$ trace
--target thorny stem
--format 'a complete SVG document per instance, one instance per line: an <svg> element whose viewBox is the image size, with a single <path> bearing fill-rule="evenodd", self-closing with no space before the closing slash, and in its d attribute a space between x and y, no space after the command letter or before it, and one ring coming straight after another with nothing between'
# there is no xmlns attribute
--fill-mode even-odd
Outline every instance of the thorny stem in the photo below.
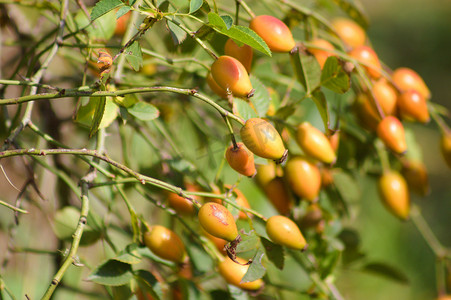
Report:
<svg viewBox="0 0 451 300"><path fill-rule="evenodd" d="M203 101L215 108L221 115L225 116L225 115L243 125L244 125L244 120L223 108L212 100L206 96L197 92L195 89L184 89L173 87L158 86L154 87L143 87L112 91L97 91L84 87L80 89L61 90L60 92L52 93L45 93L20 97L5 99L0 99L0 105L7 105L23 103L33 101L49 99L58 99L62 98L86 96L89 97L100 97L107 96L114 97L137 93L160 92L170 92L194 97Z"/></svg>
<svg viewBox="0 0 451 300"><path fill-rule="evenodd" d="M89 210L88 185L88 183L82 179L81 184L81 199L82 205L81 209L80 216L77 227L73 236L73 241L69 252L64 261L62 265L53 278L50 285L41 300L47 300L51 298L54 291L61 281L64 275L67 270L75 261L76 255L83 232L87 222L87 218Z"/></svg>
<svg viewBox="0 0 451 300"><path fill-rule="evenodd" d="M24 155L39 156L64 154L79 155L91 156L100 159L134 177L138 181L143 184L147 183L172 192L176 193L181 196L191 201L196 205L200 206L195 200L187 196L187 194L180 188L162 181L158 180L154 178L143 175L131 169L126 166L115 161L104 155L99 154L96 150L80 149L40 149L42 150L34 149L18 149L12 150L0 151L0 158L10 157Z"/></svg>

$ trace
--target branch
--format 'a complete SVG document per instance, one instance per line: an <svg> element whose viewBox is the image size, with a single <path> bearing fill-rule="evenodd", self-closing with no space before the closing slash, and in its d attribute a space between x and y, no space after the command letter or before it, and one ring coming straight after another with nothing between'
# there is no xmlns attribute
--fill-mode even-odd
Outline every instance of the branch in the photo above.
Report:
<svg viewBox="0 0 451 300"><path fill-rule="evenodd" d="M138 93L163 92L168 92L190 96L194 97L201 100L215 108L222 116L228 116L244 126L244 120L223 108L205 95L198 93L196 89L186 89L164 86L157 86L155 87L143 87L112 91L99 91L89 90L73 89L67 90L63 89L59 92L38 94L0 100L0 105L5 105L18 104L37 100L54 99L73 97L79 97L83 96L90 97L102 97L106 96L115 97Z"/></svg>

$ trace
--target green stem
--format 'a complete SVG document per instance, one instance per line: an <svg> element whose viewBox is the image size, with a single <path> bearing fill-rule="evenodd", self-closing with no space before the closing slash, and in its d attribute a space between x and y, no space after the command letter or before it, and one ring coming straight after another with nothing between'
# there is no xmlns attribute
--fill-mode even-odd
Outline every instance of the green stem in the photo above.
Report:
<svg viewBox="0 0 451 300"><path fill-rule="evenodd" d="M255 15L248 5L247 5L245 1L241 0L236 0L237 4L239 3L249 15L252 19L255 18Z"/></svg>
<svg viewBox="0 0 451 300"><path fill-rule="evenodd" d="M428 105L428 109L433 120L435 121L439 128L442 135L446 134L451 131L450 130L450 129L440 116L437 111L437 110L434 105L430 102L428 102L427 105Z"/></svg>
<svg viewBox="0 0 451 300"><path fill-rule="evenodd" d="M380 160L383 172L388 172L390 169L390 164L388 156L388 154L384 145L381 140L377 140L375 144L375 147Z"/></svg>
<svg viewBox="0 0 451 300"><path fill-rule="evenodd" d="M446 249L439 241L427 223L422 215L420 210L418 206L412 205L410 216L412 221L431 249L439 260L443 260L448 255Z"/></svg>
<svg viewBox="0 0 451 300"><path fill-rule="evenodd" d="M64 275L67 270L75 261L76 255L83 232L87 222L87 218L89 210L88 185L86 181L82 180L81 185L81 199L82 205L81 209L80 216L77 227L73 236L73 241L71 247L67 256L62 265L53 278L50 285L41 300L49 300L52 296L54 291L61 281Z"/></svg>
<svg viewBox="0 0 451 300"><path fill-rule="evenodd" d="M196 58L194 57L174 58L174 59L166 57L160 54L150 50L146 49L143 48L142 51L143 53L158 59L164 61L170 65L174 65L172 64L177 63L191 62L196 63L203 67L208 71L210 71L210 67L204 62L200 61Z"/></svg>
<svg viewBox="0 0 451 300"><path fill-rule="evenodd" d="M64 90L63 88L60 92L52 93L47 93L31 95L13 98L3 99L0 100L0 105L9 105L23 103L33 101L49 99L58 99L62 98L86 96L87 97L99 97L108 96L112 97L123 96L130 94L139 93L162 92L168 92L191 96L200 100L201 100L215 108L221 115L225 115L243 125L244 125L244 120L223 108L208 97L201 94L194 89L185 89L173 87L158 86L154 87L145 87L135 88L113 91L104 91L88 90L88 87L83 87L76 89Z"/></svg>
<svg viewBox="0 0 451 300"><path fill-rule="evenodd" d="M5 202L1 200L0 201L0 205L2 205L14 211L26 214L28 214L28 211L25 210L12 205Z"/></svg>

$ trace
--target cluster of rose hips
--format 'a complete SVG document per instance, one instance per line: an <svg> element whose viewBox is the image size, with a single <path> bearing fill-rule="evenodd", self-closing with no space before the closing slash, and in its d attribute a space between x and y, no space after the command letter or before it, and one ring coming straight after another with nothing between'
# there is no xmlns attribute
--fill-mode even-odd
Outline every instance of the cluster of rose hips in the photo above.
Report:
<svg viewBox="0 0 451 300"><path fill-rule="evenodd" d="M354 105L354 112L364 128L378 137L391 152L393 157L401 161L403 168L402 174L396 170L385 167L379 179L380 195L391 212L402 219L408 219L410 205L408 183L413 190L423 195L427 193L427 173L422 162L409 160L402 155L408 150L402 120L427 123L430 118L428 107L430 92L423 80L415 71L407 68L399 68L387 76L374 50L366 44L367 38L363 29L356 23L348 19L339 18L332 22L333 29L344 45L345 54L341 55L329 41L316 38L307 45L307 53L315 57L322 69L329 56L339 56L364 70L363 75L370 84L360 87ZM266 220L266 233L274 243L293 249L302 250L308 245L297 224L289 217L294 205L292 194L311 203L309 210L321 218L321 212L316 204L321 188L333 183L329 168L336 162L339 137L339 130L328 136L307 122L297 125L295 138L304 155L288 156L288 151L280 134L268 120L260 118L247 119L240 131L241 142L234 141L227 149L225 156L229 166L244 176L254 177L279 214ZM202 204L198 212L192 201L172 193L168 195L168 204L182 215L197 216L203 235L208 237L223 255L218 262L218 271L227 282L247 290L260 290L264 284L261 279L250 282L241 282L249 267L245 260L235 256L234 249L240 238L234 217L219 198ZM249 76L252 64L253 50L247 45L240 46L230 38L225 44L224 55L215 60L207 77L207 83L214 93L232 103L234 97L249 99L254 92ZM272 16L261 15L253 18L249 25L266 43L272 52L291 52L297 47L290 30L283 22ZM186 263L187 257L182 240L172 231L156 224L144 234L144 244L162 258L179 263ZM445 130L442 137L441 150L447 164L451 167L451 134ZM251 206L239 189L234 189L237 204L243 209L238 218L252 217L244 212ZM267 165L255 166L254 155L270 160ZM194 185L187 185L187 190L198 190Z"/></svg>

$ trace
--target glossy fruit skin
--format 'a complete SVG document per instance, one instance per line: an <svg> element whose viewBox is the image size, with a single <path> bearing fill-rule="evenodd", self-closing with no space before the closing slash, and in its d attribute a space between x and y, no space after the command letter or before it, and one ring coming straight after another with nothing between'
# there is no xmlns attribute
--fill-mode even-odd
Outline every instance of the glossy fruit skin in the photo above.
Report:
<svg viewBox="0 0 451 300"><path fill-rule="evenodd" d="M235 58L241 62L246 69L248 73L250 72L252 63L253 55L253 51L251 47L247 45L238 46L233 40L234 39L228 39L225 45L224 50L225 55L227 55Z"/></svg>
<svg viewBox="0 0 451 300"><path fill-rule="evenodd" d="M418 91L427 101L431 96L430 91L421 76L413 70L409 68L402 67L395 70L392 74L392 80L399 90L404 92L412 89Z"/></svg>
<svg viewBox="0 0 451 300"><path fill-rule="evenodd" d="M281 137L275 128L266 120L259 118L251 118L246 121L244 126L240 130L241 139L248 149L255 154L261 157L278 161L284 157L286 150Z"/></svg>
<svg viewBox="0 0 451 300"><path fill-rule="evenodd" d="M280 20L272 16L266 15L259 15L250 21L249 28L256 32L266 43L272 52L290 52L296 45L291 32L287 25Z"/></svg>
<svg viewBox="0 0 451 300"><path fill-rule="evenodd" d="M212 241L215 246L222 254L226 255L226 252L225 247L228 242L226 240L219 238L216 237L210 234L201 227L203 226L200 226L201 230L203 235L209 239L211 241Z"/></svg>
<svg viewBox="0 0 451 300"><path fill-rule="evenodd" d="M337 131L332 134L333 135L328 136L328 139L332 148L335 153L337 153L339 145L340 139L340 133L341 132Z"/></svg>
<svg viewBox="0 0 451 300"><path fill-rule="evenodd" d="M127 13L116 20L116 25L114 33L114 35L119 36L125 35L123 34L125 33L128 23L129 23L130 13L129 11L128 13Z"/></svg>
<svg viewBox="0 0 451 300"><path fill-rule="evenodd" d="M392 116L387 116L380 122L377 128L377 133L378 137L382 140L387 147L396 153L401 154L405 153L407 150L407 145L405 137L405 133L404 128L402 124L396 117Z"/></svg>
<svg viewBox="0 0 451 300"><path fill-rule="evenodd" d="M239 97L250 97L253 91L251 82L247 72L244 66L236 59L230 56L220 56L211 66L211 73L214 80L222 89L226 90L230 90L233 95Z"/></svg>
<svg viewBox="0 0 451 300"><path fill-rule="evenodd" d="M321 69L323 69L325 63L328 57L333 56L334 56L334 54L330 52L324 50L308 47L308 51L313 54L320 65ZM329 42L327 40L321 39L315 39L310 42L316 46L327 49L328 50L333 50L335 49L333 45Z"/></svg>
<svg viewBox="0 0 451 300"><path fill-rule="evenodd" d="M379 180L379 192L382 199L385 204L394 215L404 220L408 218L410 210L410 199L407 184L403 177L397 172L393 171L389 171L384 173Z"/></svg>
<svg viewBox="0 0 451 300"><path fill-rule="evenodd" d="M213 92L220 97L224 99L227 99L227 91L218 85L211 74L211 73L212 72L208 73L206 80L208 85Z"/></svg>
<svg viewBox="0 0 451 300"><path fill-rule="evenodd" d="M205 231L214 236L229 241L233 241L238 236L238 232L236 224L232 214L223 205L212 202L208 202L201 207L198 214L198 219L200 224Z"/></svg>
<svg viewBox="0 0 451 300"><path fill-rule="evenodd" d="M370 131L376 131L378 125L381 120L381 118L376 110L374 106L371 102L373 101L368 95L364 93L359 93L357 97L353 107L354 112L361 125L366 129Z"/></svg>
<svg viewBox="0 0 451 300"><path fill-rule="evenodd" d="M336 159L336 155L327 137L319 130L306 121L298 126L296 140L298 144L304 152L305 154L309 156L325 163L333 163Z"/></svg>
<svg viewBox="0 0 451 300"><path fill-rule="evenodd" d="M255 179L258 185L262 188L274 178L277 176L277 171L275 162L269 159L268 164L264 165L258 165L257 168L257 173L255 177Z"/></svg>
<svg viewBox="0 0 451 300"><path fill-rule="evenodd" d="M155 225L150 228L150 231L146 232L143 237L144 243L151 251L160 257L167 260L180 263L183 262L186 255L185 247L182 241L176 233L169 229L163 226Z"/></svg>
<svg viewBox="0 0 451 300"><path fill-rule="evenodd" d="M194 206L193 202L175 193L169 192L168 191L168 195L167 199L169 206L175 210L178 213L185 216L191 216L195 215L196 210ZM186 182L185 185L187 191L195 192L200 190L198 186L194 184ZM190 196L197 201L201 200L199 198L195 196Z"/></svg>
<svg viewBox="0 0 451 300"><path fill-rule="evenodd" d="M398 101L397 101L399 112L402 118L411 121L417 121L423 123L429 122L430 118L428 110L427 103L426 99L418 92L414 90L409 90L399 95Z"/></svg>
<svg viewBox="0 0 451 300"><path fill-rule="evenodd" d="M427 173L426 167L421 161L407 160L403 162L402 174L411 190L421 196L426 196L429 192L428 171Z"/></svg>
<svg viewBox="0 0 451 300"><path fill-rule="evenodd" d="M275 243L292 249L301 250L305 249L307 245L306 241L300 230L296 224L290 219L284 216L277 215L271 217L267 220L266 227L266 231L271 240Z"/></svg>
<svg viewBox="0 0 451 300"><path fill-rule="evenodd" d="M382 68L378 57L375 51L371 48L367 46L358 46L349 52L348 54L357 60L361 62L365 63L370 66L364 66L364 67L368 73L372 78L377 79L381 77L381 73L380 73Z"/></svg>
<svg viewBox="0 0 451 300"><path fill-rule="evenodd" d="M378 102L382 109L385 115L393 115L396 113L397 101L398 96L395 89L383 78L381 78L373 84L372 89L372 94ZM374 103L373 105L374 109L376 110Z"/></svg>
<svg viewBox="0 0 451 300"><path fill-rule="evenodd" d="M247 263L244 259L237 257L236 260L242 264L238 264L234 262L229 258L225 257L223 261L218 264L218 270L220 274L228 283L236 286L246 290L257 290L261 288L264 283L262 279L258 279L251 282L241 283L242 279L246 273L250 265L240 265Z"/></svg>
<svg viewBox="0 0 451 300"><path fill-rule="evenodd" d="M275 177L264 186L263 189L267 197L279 213L279 214L286 215L290 213L293 203L290 193L285 184L283 178L279 177Z"/></svg>
<svg viewBox="0 0 451 300"><path fill-rule="evenodd" d="M446 132L448 133L443 134L441 138L440 145L442 155L445 161L449 168L451 168L451 132Z"/></svg>
<svg viewBox="0 0 451 300"><path fill-rule="evenodd" d="M337 18L332 21L332 27L343 42L352 48L364 45L366 38L366 34L364 30L355 22L349 19L345 18Z"/></svg>
<svg viewBox="0 0 451 300"><path fill-rule="evenodd" d="M256 175L256 170L254 162L254 157L252 152L250 152L244 144L238 141L236 149L233 144L227 148L225 156L227 161L232 168L233 169L244 176L253 177Z"/></svg>
<svg viewBox="0 0 451 300"><path fill-rule="evenodd" d="M319 168L309 160L301 156L297 156L290 159L287 163L285 167L285 177L292 191L298 196L309 201L313 201L316 200L319 194L321 186L321 174Z"/></svg>

